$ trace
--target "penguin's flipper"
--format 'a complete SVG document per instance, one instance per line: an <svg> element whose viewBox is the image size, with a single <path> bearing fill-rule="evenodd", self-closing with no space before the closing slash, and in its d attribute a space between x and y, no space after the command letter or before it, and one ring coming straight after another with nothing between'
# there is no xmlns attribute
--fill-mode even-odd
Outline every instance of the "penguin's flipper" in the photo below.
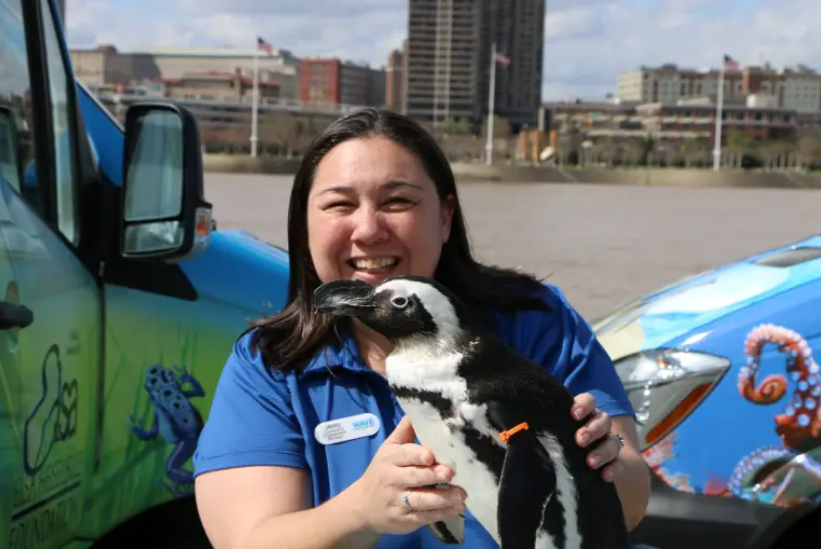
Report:
<svg viewBox="0 0 821 549"><path fill-rule="evenodd" d="M441 543L449 545L461 545L464 541L464 515L460 515L446 521L441 521L427 525Z"/></svg>
<svg viewBox="0 0 821 549"><path fill-rule="evenodd" d="M553 462L538 437L530 430L521 430L512 434L507 440L507 448L499 485L497 519L501 549L534 549L538 533L544 522L544 514L548 504L555 493L557 481ZM506 414L496 402L491 408L490 420L506 430L516 426L504 421Z"/></svg>
<svg viewBox="0 0 821 549"><path fill-rule="evenodd" d="M440 521L428 525L429 528L439 540L442 544L457 545L464 543L464 528L465 516L461 514L445 521ZM447 483L438 483L430 486L430 488L449 488L452 486Z"/></svg>

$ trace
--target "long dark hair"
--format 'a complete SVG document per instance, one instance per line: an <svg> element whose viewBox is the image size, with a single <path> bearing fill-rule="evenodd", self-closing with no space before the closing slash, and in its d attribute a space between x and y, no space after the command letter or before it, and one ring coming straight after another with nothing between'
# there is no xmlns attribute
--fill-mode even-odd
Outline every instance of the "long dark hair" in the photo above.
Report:
<svg viewBox="0 0 821 549"><path fill-rule="evenodd" d="M267 365L273 369L286 371L304 366L327 341L337 319L328 315L315 315L313 309L313 292L321 283L312 261L307 234L307 203L316 168L324 156L337 145L350 139L382 136L407 149L420 159L436 188L441 201L452 195L454 206L450 235L442 250L434 277L465 302L469 309L480 315L494 309L547 308L539 295L543 288L540 281L527 274L479 263L472 256L463 214L458 198L455 179L448 160L432 136L421 126L406 116L384 109L366 108L334 121L316 138L306 153L296 175L290 198L288 220L288 245L290 256L289 294L286 306L274 315L252 322L252 348L261 352Z"/></svg>

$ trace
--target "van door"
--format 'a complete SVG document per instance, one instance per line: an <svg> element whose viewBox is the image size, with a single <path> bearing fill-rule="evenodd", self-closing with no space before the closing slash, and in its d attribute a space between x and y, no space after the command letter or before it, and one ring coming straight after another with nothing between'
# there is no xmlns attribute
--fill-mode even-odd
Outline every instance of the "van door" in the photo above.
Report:
<svg viewBox="0 0 821 549"><path fill-rule="evenodd" d="M5 51L0 56L0 117L13 138L5 137L2 170L12 175L0 181L0 406L1 451L0 504L3 522L0 526L0 545L15 548L46 548L62 546L74 537L80 516L83 490L90 471L87 457L93 453L96 419L96 375L100 359L101 327L99 282L76 253L84 238L80 224L78 141L73 81L69 77L49 0L3 0L0 4L0 33Z"/></svg>

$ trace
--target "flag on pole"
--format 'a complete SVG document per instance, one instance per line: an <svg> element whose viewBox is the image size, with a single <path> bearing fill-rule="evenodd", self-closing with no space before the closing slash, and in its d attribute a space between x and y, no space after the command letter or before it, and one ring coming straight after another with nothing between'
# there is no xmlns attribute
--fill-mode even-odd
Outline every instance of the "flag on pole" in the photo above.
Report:
<svg viewBox="0 0 821 549"><path fill-rule="evenodd" d="M272 45L262 38L258 36L257 39L257 48L265 51L269 55L273 55L272 50L273 49Z"/></svg>
<svg viewBox="0 0 821 549"><path fill-rule="evenodd" d="M495 60L499 63L506 66L510 64L511 60L510 59L507 55L500 53L496 53L495 56Z"/></svg>
<svg viewBox="0 0 821 549"><path fill-rule="evenodd" d="M728 55L724 53L724 66L725 70L735 71L739 70L740 66L739 62Z"/></svg>

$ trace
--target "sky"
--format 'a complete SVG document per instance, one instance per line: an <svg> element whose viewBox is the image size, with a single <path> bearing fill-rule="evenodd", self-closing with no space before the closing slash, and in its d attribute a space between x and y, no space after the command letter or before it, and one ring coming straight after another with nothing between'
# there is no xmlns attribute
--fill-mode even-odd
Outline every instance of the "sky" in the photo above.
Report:
<svg viewBox="0 0 821 549"><path fill-rule="evenodd" d="M668 63L695 69L718 67L725 52L744 64L770 63L777 68L802 63L821 70L821 2L814 0L546 0L543 100L598 99L615 90L617 76L620 72ZM159 46L224 46L253 47L258 34L277 47L290 50L297 56L329 56L384 65L391 50L400 47L407 31L407 0L67 0L68 41L71 47L93 47L99 43L112 43L124 52Z"/></svg>

